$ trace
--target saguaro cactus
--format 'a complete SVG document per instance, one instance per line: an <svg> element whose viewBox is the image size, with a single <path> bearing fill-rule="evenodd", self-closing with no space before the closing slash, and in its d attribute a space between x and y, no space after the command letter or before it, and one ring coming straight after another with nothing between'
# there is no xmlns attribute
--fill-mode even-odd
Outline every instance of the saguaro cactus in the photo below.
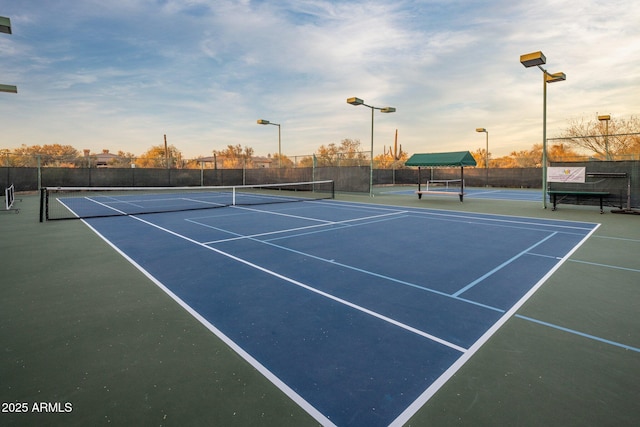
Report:
<svg viewBox="0 0 640 427"><path fill-rule="evenodd" d="M403 154L401 144L398 149L398 131L396 128L395 136L395 140L393 150L390 146L387 154L386 148L385 146L384 152L385 156L387 155L389 156L395 161L401 160Z"/></svg>

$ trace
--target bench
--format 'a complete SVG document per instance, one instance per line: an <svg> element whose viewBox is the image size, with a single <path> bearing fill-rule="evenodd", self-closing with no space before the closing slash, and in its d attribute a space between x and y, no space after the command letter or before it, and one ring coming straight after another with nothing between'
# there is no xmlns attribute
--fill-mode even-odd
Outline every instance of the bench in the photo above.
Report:
<svg viewBox="0 0 640 427"><path fill-rule="evenodd" d="M418 198L421 199L423 194L442 195L446 195L459 196L460 201L462 202L463 198L466 193L454 192L448 191L426 190L419 190L415 192L418 194Z"/></svg>
<svg viewBox="0 0 640 427"><path fill-rule="evenodd" d="M551 190L547 192L551 196L553 205L553 212L557 209L556 207L557 203L562 203L563 200L568 197L575 197L577 202L582 199L599 198L600 212L602 214L604 213L603 206L603 199L611 194L609 192L591 191L583 191L561 190Z"/></svg>

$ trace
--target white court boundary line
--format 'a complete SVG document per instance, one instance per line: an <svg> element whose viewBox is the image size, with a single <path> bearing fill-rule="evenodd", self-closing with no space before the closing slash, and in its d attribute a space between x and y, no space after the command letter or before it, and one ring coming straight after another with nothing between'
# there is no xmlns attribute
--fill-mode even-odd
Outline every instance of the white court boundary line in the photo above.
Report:
<svg viewBox="0 0 640 427"><path fill-rule="evenodd" d="M374 219L397 217L402 217L407 211L399 211L391 213L370 216L350 219L341 221L331 221L292 215L239 207L232 208L259 212L265 214L270 214L296 218L306 220L312 222L321 222L321 224L312 225L273 231L269 232L259 233L251 235L243 235L219 228L190 219L185 219L187 221L206 228L209 228L235 235L234 237L212 241L202 242L206 245L214 244L245 239L254 239L261 237L270 236L280 234L286 234L291 232L337 226L348 225L352 223Z"/></svg>
<svg viewBox="0 0 640 427"><path fill-rule="evenodd" d="M228 345L290 398L324 426L335 426L335 424L302 397L246 351L204 318L145 269L122 251L87 222L83 219L82 221L99 236L133 265L196 319ZM232 255L155 224L133 215L129 215L129 217L167 233L214 252L280 279L305 289L366 314L453 349L464 355L467 349L459 346L395 320L322 291Z"/></svg>
<svg viewBox="0 0 640 427"><path fill-rule="evenodd" d="M121 250L114 244L86 221L83 218L82 221L104 241L148 278L204 326L208 329L264 376L310 415L324 426L331 427L337 427L334 423L290 387L230 338L207 320L157 279L143 267ZM133 215L129 217L139 220L141 220Z"/></svg>
<svg viewBox="0 0 640 427"><path fill-rule="evenodd" d="M425 390L421 396L417 399L398 416L388 427L401 427L449 380L489 339L492 335L500 329L541 286L572 256L601 225L596 223L596 226L570 251L550 270L515 304L481 337L453 364L435 381Z"/></svg>
<svg viewBox="0 0 640 427"><path fill-rule="evenodd" d="M542 219L538 223L536 218L530 218L532 222L506 220L511 217L503 215L483 214L476 216L463 213L463 215L453 215L444 213L435 213L425 208L419 208L415 210L409 208L408 213L423 213L427 215L446 216L466 220L471 219L492 221L511 222L517 224L525 224L573 229L578 229L589 232L550 270L515 304L464 353L411 404L391 423L388 427L401 427L408 422L455 373L499 330L544 283L594 234L601 224L591 223L583 223L587 226L593 226L590 230L586 228L555 224L556 220L549 220ZM364 206L371 207L376 205L362 203L344 202L344 206ZM557 220L558 222L581 223L578 221L573 221ZM501 217L506 219L498 219Z"/></svg>
<svg viewBox="0 0 640 427"><path fill-rule="evenodd" d="M405 424L484 344L488 339L506 323L517 311L550 277L599 228L600 224L587 223L594 226L584 237L515 304L495 323L468 349L457 346L369 310L351 303L267 269L204 244L133 215L129 217L180 238L230 258L261 271L358 310L460 351L461 356L388 426L393 427L399 427ZM266 377L313 417L325 426L336 426L314 407L228 337L205 319L166 287L152 275L123 252L87 222L82 220L92 230L126 259L130 262L180 305ZM542 222L535 225L565 227ZM487 219L474 216L474 219ZM488 218L493 221L502 221L496 219ZM460 217L455 215L449 215L455 217ZM519 224L523 223L514 221Z"/></svg>

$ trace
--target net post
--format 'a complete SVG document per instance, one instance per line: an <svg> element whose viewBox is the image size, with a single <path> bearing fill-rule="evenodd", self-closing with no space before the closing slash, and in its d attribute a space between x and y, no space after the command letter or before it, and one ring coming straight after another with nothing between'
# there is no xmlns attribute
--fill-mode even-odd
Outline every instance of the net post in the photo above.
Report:
<svg viewBox="0 0 640 427"><path fill-rule="evenodd" d="M41 188L40 191L40 207L39 218L39 222L44 222L44 202L45 188Z"/></svg>
<svg viewBox="0 0 640 427"><path fill-rule="evenodd" d="M461 166L461 178L460 197L460 202L463 202L464 192L464 166Z"/></svg>
<svg viewBox="0 0 640 427"><path fill-rule="evenodd" d="M235 206L236 206L236 186L232 187L232 205Z"/></svg>
<svg viewBox="0 0 640 427"><path fill-rule="evenodd" d="M49 198L50 194L48 190L49 189L45 187L43 188L44 196L44 217L45 221L48 221L50 217L50 213Z"/></svg>
<svg viewBox="0 0 640 427"><path fill-rule="evenodd" d="M40 222L49 221L49 192L47 187L40 187Z"/></svg>

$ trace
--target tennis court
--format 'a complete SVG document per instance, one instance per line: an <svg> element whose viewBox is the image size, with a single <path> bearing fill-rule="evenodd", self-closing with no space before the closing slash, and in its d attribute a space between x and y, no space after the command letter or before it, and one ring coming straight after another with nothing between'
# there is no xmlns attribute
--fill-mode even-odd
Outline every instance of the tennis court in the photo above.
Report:
<svg viewBox="0 0 640 427"><path fill-rule="evenodd" d="M152 215L86 219L89 226L134 263L175 299L324 425L387 425L405 421L413 414L404 412L417 400L425 401L455 370L511 313L541 281L597 227L593 224L547 221L408 209L326 201L166 213ZM144 197L123 195L58 199L65 205L75 202L76 214L105 215L104 209L122 212L123 206L150 207L152 212L195 197L193 192L179 198L163 193Z"/></svg>
<svg viewBox="0 0 640 427"><path fill-rule="evenodd" d="M542 197L541 190L523 189L490 188L470 187L465 187L465 199L479 199L519 201L530 201L534 202L541 201ZM415 195L415 187L397 187L388 189L381 191L382 194L396 195L400 196ZM450 192L459 191L457 187ZM443 192L448 189L439 189ZM428 199L429 195L424 198Z"/></svg>
<svg viewBox="0 0 640 427"><path fill-rule="evenodd" d="M548 315L550 308L522 310L530 299L541 298L537 292L550 278L562 273L571 259L600 228L600 217L580 209L576 219L559 216L543 218L455 210L427 209L413 200L394 205L380 195L374 204L368 200L310 200L302 202L181 211L84 219L85 224L172 299L173 307L165 305L144 323L165 325L178 317L181 325L190 323L179 313L187 313L236 353L258 373L319 424L345 426L420 425L425 409L440 401L478 360L485 360L506 335L514 346L523 330L541 327L544 332L561 333L561 322ZM604 347L606 353L625 352L625 367L638 368L637 336L624 331L580 334L570 327L562 335ZM237 425L311 425L293 408L286 414L237 419ZM100 209L117 209L132 205L130 198L113 196L109 202L99 200ZM625 277L638 278L638 265L623 265ZM79 221L42 224L46 227L78 228ZM59 394L59 400L84 399L75 391ZM628 383L626 399L638 397L638 386ZM630 238L616 242L636 248L640 240ZM113 283L111 290L126 294L133 291ZM444 416L441 409L426 417L432 420ZM243 397L235 395L233 406L242 407ZM216 401L210 401L220 414L226 410ZM523 324L513 338L514 322ZM169 405L160 412L174 416ZM461 397L449 399L444 409ZM589 261L586 266L593 269L598 263ZM118 319L102 318L106 325ZM194 391L198 401L208 400ZM196 418L201 424L212 418ZM118 412L109 404L111 416ZM128 308L134 313L136 300ZM243 396L247 390L234 389Z"/></svg>

